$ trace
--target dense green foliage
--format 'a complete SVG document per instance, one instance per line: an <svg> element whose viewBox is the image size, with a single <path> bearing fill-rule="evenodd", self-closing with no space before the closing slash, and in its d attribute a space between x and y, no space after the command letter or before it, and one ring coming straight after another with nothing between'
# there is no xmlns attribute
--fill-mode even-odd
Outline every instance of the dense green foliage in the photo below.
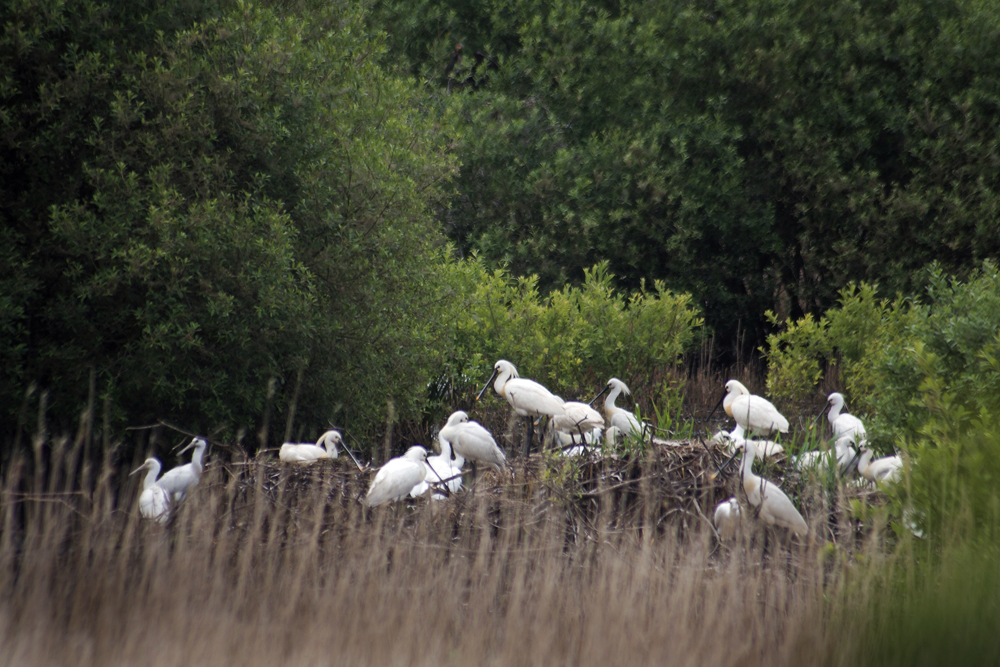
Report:
<svg viewBox="0 0 1000 667"><path fill-rule="evenodd" d="M434 267L442 258L443 240L428 210L452 165L412 83L385 73L377 63L382 38L364 31L362 11L349 3L109 2L64 3L45 0L6 2L0 18L0 217L2 221L0 343L2 421L9 426L29 382L47 391L54 423L72 424L87 399L90 368L96 372L96 389L129 424L167 417L204 432L222 426L253 426L265 411L269 379L278 380L276 400L285 405L299 392L298 414L312 423L377 420L390 397L404 410L422 397L433 320L424 315L441 291Z"/></svg>
<svg viewBox="0 0 1000 667"><path fill-rule="evenodd" d="M841 305L814 322L811 317L788 323L785 331L770 338L768 385L775 390L814 387L822 368L838 363L851 411L864 417L872 441L881 451L904 450L913 464L910 482L900 493L901 502L914 507L921 522L940 531L943 521L966 520L973 526L993 525L1000 517L995 481L1000 477L1000 335L1000 270L990 262L964 282L931 271L923 299L880 300L871 285L844 290Z"/></svg>
<svg viewBox="0 0 1000 667"><path fill-rule="evenodd" d="M372 22L389 32L388 63L402 66L439 90L440 104L458 120L457 150L463 164L451 208L443 212L447 232L465 249L478 249L484 258L508 261L513 274L537 273L542 291L583 280L584 269L605 258L621 283L635 288L641 279L663 279L668 288L693 294L711 326L726 340L742 325L759 345L771 327L762 314L770 308L782 319L831 308L848 281L875 281L891 292L920 290L918 269L936 260L946 272L963 276L976 262L1000 253L998 141L1000 137L1000 15L994 2L897 0L814 2L792 0L634 2L425 0L377 2ZM463 57L444 76L458 41ZM476 66L476 50L491 55Z"/></svg>
<svg viewBox="0 0 1000 667"><path fill-rule="evenodd" d="M480 261L468 261L451 266L456 287L453 341L440 382L450 387L482 385L496 360L504 358L514 363L522 376L539 379L553 392L568 398L583 398L577 392L593 392L583 400L588 400L612 377L618 376L634 391L656 394L662 390L668 373L691 346L703 321L688 295L671 294L660 282L626 296L616 291L605 263L586 270L584 283L578 287L569 286L544 296L539 292L537 275L519 279L502 270L488 271Z"/></svg>

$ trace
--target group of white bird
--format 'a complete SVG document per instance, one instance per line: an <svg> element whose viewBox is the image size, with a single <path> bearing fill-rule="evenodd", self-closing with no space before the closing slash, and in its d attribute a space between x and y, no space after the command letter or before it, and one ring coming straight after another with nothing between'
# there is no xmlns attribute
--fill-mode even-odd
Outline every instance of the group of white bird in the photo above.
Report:
<svg viewBox="0 0 1000 667"><path fill-rule="evenodd" d="M735 452L719 471L724 470L739 452L743 452L740 468L742 486L747 500L765 522L788 529L799 535L808 534L808 526L798 510L778 485L753 473L752 466L755 460L780 454L783 450L779 444L769 440L752 438L788 431L789 421L766 399L752 394L739 381L731 380L726 383L726 394L720 402L728 415L738 423L730 433L720 432L712 439L721 444L728 444ZM836 465L841 473L848 473L856 463L858 472L873 484L898 481L904 463L898 455L872 460L874 453L867 442L865 429L861 419L842 411L845 403L843 395L833 392L828 398L828 419L834 432L834 447L832 451L810 451L793 458L791 463L799 469L824 465ZM714 522L721 538L730 539L740 526L740 504L735 496L717 505L714 514ZM859 457L856 446L862 450Z"/></svg>
<svg viewBox="0 0 1000 667"><path fill-rule="evenodd" d="M194 448L191 462L172 468L160 478L161 462L155 457L147 458L142 465L129 475L133 475L144 470L148 471L143 481L143 489L139 498L139 507L141 516L162 523L167 522L174 507L184 499L199 482L203 469L203 457L207 444L206 440L196 436L179 454Z"/></svg>
<svg viewBox="0 0 1000 667"><path fill-rule="evenodd" d="M535 381L521 378L510 361L498 360L493 374L475 398L478 402L491 385L527 423L525 454L531 450L535 420L543 417L559 437L565 453L579 453L591 445L624 436L644 437L645 429L633 413L614 405L620 394L631 394L624 382L614 377L590 403L563 400ZM462 490L464 463L472 462L474 479L479 461L499 471L506 469L506 456L488 430L460 410L452 413L438 435L440 454L432 455L422 446L412 446L402 456L390 459L377 471L364 500L371 507L408 497L442 499ZM729 380L720 404L737 425L730 433L720 432L712 439L732 449L732 456L720 472L742 451L740 477L747 501L765 522L805 536L809 525L778 485L753 473L753 461L781 454L783 446L765 438L774 433L788 433L790 423L767 399L751 394L739 381ZM835 392L828 397L828 417L836 441L832 451L805 452L791 461L798 468L836 463L843 473L856 464L859 473L872 482L891 482L897 480L903 465L899 455L873 460L873 450L867 445L865 428L860 419L844 412L844 396ZM191 462L174 468L159 478L161 464L157 458L149 458L131 475L147 469L139 502L141 516L165 524L177 504L197 485L203 470L202 459L208 442L197 436L180 453L194 449ZM337 430L328 430L314 443L283 443L278 457L284 463L303 464L338 457L342 436ZM717 505L713 520L723 540L732 537L740 524L740 504L735 496ZM603 416L590 405L606 393Z"/></svg>

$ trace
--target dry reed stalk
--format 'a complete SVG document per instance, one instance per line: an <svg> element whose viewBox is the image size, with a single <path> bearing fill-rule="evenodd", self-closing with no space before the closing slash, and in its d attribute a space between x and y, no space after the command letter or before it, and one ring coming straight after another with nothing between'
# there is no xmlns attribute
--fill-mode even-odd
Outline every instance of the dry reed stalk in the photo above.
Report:
<svg viewBox="0 0 1000 667"><path fill-rule="evenodd" d="M7 467L0 498L0 665L242 664L468 665L807 664L828 639L823 628L823 595L838 590L843 576L821 558L822 541L791 542L775 531L747 528L733 545L719 546L700 514L729 489L700 482L692 461L707 465L711 455L697 445L650 450L645 461L581 461L578 482L558 488L545 480L540 456L520 468L514 481L488 472L476 494L459 494L445 502L420 502L368 510L358 502L369 481L346 463L324 462L301 469L259 460L228 465L210 464L198 488L164 527L137 518L137 481L121 478L107 451L97 477L75 474L76 447L48 446L48 484L37 494L16 459Z"/></svg>

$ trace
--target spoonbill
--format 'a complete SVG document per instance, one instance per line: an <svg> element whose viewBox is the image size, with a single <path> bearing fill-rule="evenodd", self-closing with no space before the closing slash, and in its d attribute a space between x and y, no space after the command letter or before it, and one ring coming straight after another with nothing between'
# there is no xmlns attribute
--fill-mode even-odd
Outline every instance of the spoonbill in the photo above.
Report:
<svg viewBox="0 0 1000 667"><path fill-rule="evenodd" d="M760 516L768 523L789 529L799 535L808 534L808 526L802 516L788 497L776 484L753 473L752 464L756 456L753 440L743 440L736 445L744 450L741 462L742 483L749 502L752 506L760 508Z"/></svg>
<svg viewBox="0 0 1000 667"><path fill-rule="evenodd" d="M562 413L552 417L551 422L553 427L557 432L569 434L572 438L574 434L580 434L582 441L585 432L591 432L594 428L603 429L605 422L602 416L588 404L574 401L564 402Z"/></svg>
<svg viewBox="0 0 1000 667"><path fill-rule="evenodd" d="M832 466L835 462L840 473L845 474L849 472L851 465L857 460L857 452L854 446L853 436L847 435L836 440L832 450L815 450L802 453L793 458L793 466L800 469L820 467L824 462Z"/></svg>
<svg viewBox="0 0 1000 667"><path fill-rule="evenodd" d="M640 438L643 433L642 425L632 412L615 406L615 401L620 394L630 395L630 391L623 381L612 377L601 392L593 399L592 403L605 393L610 392L606 397L604 403L604 411L610 425L616 427L625 435L633 434Z"/></svg>
<svg viewBox="0 0 1000 667"><path fill-rule="evenodd" d="M754 440L756 456L758 460L762 460L766 457L774 458L784 452L784 448L778 443L768 440L759 440ZM712 437L712 441L716 444L722 446L727 452L731 453L736 450L736 443L740 440L744 439L743 436L733 437L732 434L724 431L719 431Z"/></svg>
<svg viewBox="0 0 1000 667"><path fill-rule="evenodd" d="M729 540L735 535L740 523L740 509L736 497L731 498L718 504L716 507L713 518L716 527L722 540Z"/></svg>
<svg viewBox="0 0 1000 667"><path fill-rule="evenodd" d="M477 422L469 420L468 414L460 410L453 413L439 433L439 440L443 438L450 442L456 454L473 463L480 462L490 465L499 471L506 467L506 457L489 431Z"/></svg>
<svg viewBox="0 0 1000 667"><path fill-rule="evenodd" d="M858 470L869 482L893 482L898 481L903 465L901 457L897 455L872 460L874 453L871 448L866 445L861 448L861 454L858 460Z"/></svg>
<svg viewBox="0 0 1000 667"><path fill-rule="evenodd" d="M725 385L726 393L721 402L726 413L736 421L739 428L732 433L734 439L743 436L744 432L749 433L768 434L775 431L787 433L789 429L789 424L772 403L759 396L750 394L746 387L736 380L731 378Z"/></svg>
<svg viewBox="0 0 1000 667"><path fill-rule="evenodd" d="M168 492L156 482L161 470L161 463L156 457L146 459L140 467L130 473L130 476L144 470L148 470L143 482L143 490L140 495L139 500L140 515L144 518L154 520L161 524L165 523L169 520L170 500Z"/></svg>
<svg viewBox="0 0 1000 667"><path fill-rule="evenodd" d="M585 453L589 447L599 446L604 435L603 429L599 427L594 427L593 429L583 434L582 441L578 443L574 435L569 433L558 431L556 433L563 456L579 456Z"/></svg>
<svg viewBox="0 0 1000 667"><path fill-rule="evenodd" d="M526 457L529 453L534 436L534 418L546 416L553 417L562 414L564 401L537 382L520 378L515 367L511 362L501 359L496 362L493 374L475 398L479 401L492 382L495 392L504 397L519 416L528 418L526 438L523 452ZM459 446L453 441L457 452Z"/></svg>
<svg viewBox="0 0 1000 667"><path fill-rule="evenodd" d="M828 405L829 407L828 418L834 433L834 438L839 439L847 435L851 435L858 439L856 441L864 440L866 436L866 430L861 420L854 416L845 412L841 412L845 404L845 400L842 394L835 392L828 396Z"/></svg>
<svg viewBox="0 0 1000 667"><path fill-rule="evenodd" d="M207 444L206 440L200 437L195 437L184 449L179 452L178 456L193 448L192 459L190 463L178 466L165 473L157 483L170 494L172 504L181 502L198 483L203 470L202 458Z"/></svg>
<svg viewBox="0 0 1000 667"><path fill-rule="evenodd" d="M279 453L279 458L282 462L297 463L309 463L321 459L336 459L339 454L337 445L342 443L342 435L337 430L328 430L313 444L304 443L300 444L286 443L281 446Z"/></svg>
<svg viewBox="0 0 1000 667"><path fill-rule="evenodd" d="M378 471L368 491L365 502L368 506L373 507L389 501L395 501L405 498L415 486L424 481L427 470L425 463L428 454L427 450L420 446L411 446L403 456L390 459Z"/></svg>
<svg viewBox="0 0 1000 667"><path fill-rule="evenodd" d="M410 495L415 498L424 495L435 483L444 485L450 493L458 493L462 487L462 468L465 459L459 455L452 461L452 448L450 443L439 434L440 455L427 456L425 463L427 467L424 480L411 489ZM435 487L431 494L432 500L447 499L447 495Z"/></svg>

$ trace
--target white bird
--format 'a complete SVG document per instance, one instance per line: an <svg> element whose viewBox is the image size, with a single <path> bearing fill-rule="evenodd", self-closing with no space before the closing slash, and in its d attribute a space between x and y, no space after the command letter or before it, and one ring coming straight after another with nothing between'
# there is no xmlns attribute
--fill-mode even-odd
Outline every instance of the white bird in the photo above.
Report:
<svg viewBox="0 0 1000 667"><path fill-rule="evenodd" d="M562 414L552 416L551 423L556 432L568 434L572 437L579 433L582 441L584 432L591 432L594 428L603 429L605 422L602 416L588 404L574 401L564 402Z"/></svg>
<svg viewBox="0 0 1000 667"><path fill-rule="evenodd" d="M582 440L570 433L558 431L556 433L561 448L560 452L563 456L567 456L571 457L585 454L588 448L599 446L605 433L601 427L595 427L583 434Z"/></svg>
<svg viewBox="0 0 1000 667"><path fill-rule="evenodd" d="M858 470L869 482L897 482L904 464L901 457L897 455L871 460L875 452L865 444L862 448L860 457L858 461Z"/></svg>
<svg viewBox="0 0 1000 667"><path fill-rule="evenodd" d="M841 412L845 404L845 400L842 394L836 392L829 394L828 401L829 409L828 418L834 433L834 438L839 439L848 435L854 436L856 441L863 441L866 437L866 431L862 421L858 418L845 412Z"/></svg>
<svg viewBox="0 0 1000 667"><path fill-rule="evenodd" d="M774 458L784 452L784 448L778 443L768 440L758 440L754 440L756 456L758 460L762 460L766 457ZM742 435L734 438L732 434L724 431L719 431L712 437L712 441L720 446L729 453L733 453L737 449L736 443L744 439Z"/></svg>
<svg viewBox="0 0 1000 667"><path fill-rule="evenodd" d="M429 489L433 489L431 495L432 499L441 500L449 497L438 487L432 487L433 484L444 484L450 493L458 493L462 487L462 467L465 461L460 455L452 459L452 448L450 443L439 434L440 455L428 456L425 462L427 467L424 480L418 484L411 490L410 495L415 498L424 495Z"/></svg>
<svg viewBox="0 0 1000 667"><path fill-rule="evenodd" d="M740 523L740 510L738 502L735 496L718 504L716 507L713 518L716 527L722 540L729 540L735 535Z"/></svg>
<svg viewBox="0 0 1000 667"><path fill-rule="evenodd" d="M284 462L295 463L309 463L321 459L336 459L339 454L337 446L342 440L341 434L335 430L328 430L320 437L315 444L301 443L302 444L284 443L281 447L279 453L279 459Z"/></svg>
<svg viewBox="0 0 1000 667"><path fill-rule="evenodd" d="M732 378L725 385L727 393L723 398L723 406L727 414L735 420L741 429L739 433L734 430L734 436L741 437L744 432L766 434L776 431L787 433L789 429L789 424L772 403L757 395L751 395L744 385Z"/></svg>
<svg viewBox="0 0 1000 667"><path fill-rule="evenodd" d="M162 487L156 483L161 470L161 463L156 457L147 458L141 466L132 472L130 476L144 470L149 470L143 481L143 489L139 498L139 507L140 513L143 518L154 520L162 524L168 522L170 507L170 498L168 492Z"/></svg>
<svg viewBox="0 0 1000 667"><path fill-rule="evenodd" d="M490 465L498 470L503 470L506 466L506 457L489 431L477 422L469 420L467 413L460 410L453 413L439 433L439 439L443 438L450 442L456 454L473 463L480 462Z"/></svg>
<svg viewBox="0 0 1000 667"><path fill-rule="evenodd" d="M854 446L854 437L849 435L841 438L836 441L832 450L817 450L805 452L793 458L793 466L799 469L817 468L824 464L832 466L835 462L841 474L847 473L851 464L857 459L857 452Z"/></svg>
<svg viewBox="0 0 1000 667"><path fill-rule="evenodd" d="M752 464L756 456L752 440L744 440L736 446L742 447L744 451L741 463L741 470L743 487L750 504L755 507L760 507L760 516L768 523L789 529L800 535L808 534L808 525L788 497L775 483L760 477L752 472Z"/></svg>
<svg viewBox="0 0 1000 667"><path fill-rule="evenodd" d="M611 378L603 390L594 398L595 402L603 393L610 392L604 402L604 410L609 425L618 428L620 432L626 435L633 434L637 437L641 437L643 432L642 425L632 412L616 406L615 401L620 394L630 395L630 391L624 382L616 378Z"/></svg>
<svg viewBox="0 0 1000 667"><path fill-rule="evenodd" d="M496 393L504 397L519 416L528 418L524 453L527 457L533 438L534 425L533 418L545 416L554 417L563 413L564 400L554 395L542 385L534 381L520 378L515 367L509 361L500 359L496 362L493 374L475 399L479 401L492 382ZM459 446L452 440L457 452Z"/></svg>
<svg viewBox="0 0 1000 667"><path fill-rule="evenodd" d="M208 441L196 436L184 449L179 452L178 456L190 449L194 448L191 462L187 464L178 466L165 473L157 483L170 494L172 504L178 503L184 499L193 488L197 486L203 471L202 459Z"/></svg>
<svg viewBox="0 0 1000 667"><path fill-rule="evenodd" d="M371 507L390 501L395 501L405 498L412 490L416 486L425 479L427 469L425 462L428 452L422 446L411 446L402 457L393 458L386 462L378 471L368 491L366 498L366 504Z"/></svg>

